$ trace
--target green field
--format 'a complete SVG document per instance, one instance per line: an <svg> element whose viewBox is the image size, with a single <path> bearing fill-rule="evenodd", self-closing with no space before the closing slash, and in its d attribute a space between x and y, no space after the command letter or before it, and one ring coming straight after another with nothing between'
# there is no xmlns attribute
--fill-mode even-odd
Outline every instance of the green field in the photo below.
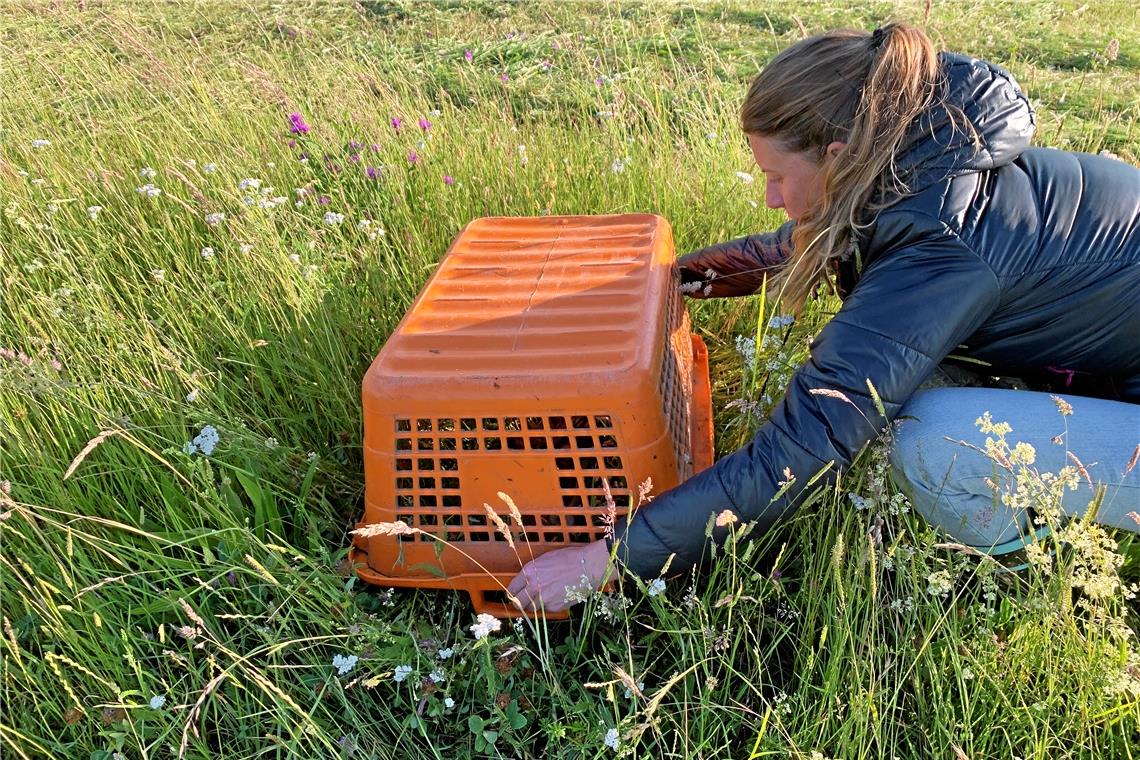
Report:
<svg viewBox="0 0 1140 760"><path fill-rule="evenodd" d="M1039 110L1038 144L1140 159L1140 16L1131 2L900 2L629 3L189 2L6 0L0 7L0 590L3 687L0 744L5 757L112 758L702 757L715 758L1128 758L1140 756L1140 620L1133 590L1140 575L1140 544L1078 522L1067 528L1068 548L1013 577L947 547L890 487L879 448L778 531L722 551L714 568L654 593L628 577L617 595L596 595L567 622L512 625L476 641L470 602L461 594L364 588L345 566L349 533L362 510L360 379L457 232L474 217L655 212L671 222L679 253L781 223L782 214L765 209L762 179L746 184L736 173L754 171L736 116L748 80L768 58L804 35L841 25L869 29L891 18L924 23L939 46L982 56L1010 68ZM742 358L777 307L754 299L689 303L695 327L711 346L718 450L733 451L759 422L729 403L742 397L767 411L836 302L813 302L785 340L761 340L756 361ZM298 112L312 130L292 136L288 114ZM208 426L218 432L216 449L199 437Z"/></svg>

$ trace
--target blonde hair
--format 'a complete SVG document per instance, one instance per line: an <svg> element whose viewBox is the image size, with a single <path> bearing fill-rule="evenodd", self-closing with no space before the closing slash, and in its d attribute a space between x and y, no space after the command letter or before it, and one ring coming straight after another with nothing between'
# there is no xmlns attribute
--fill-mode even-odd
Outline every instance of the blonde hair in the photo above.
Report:
<svg viewBox="0 0 1140 760"><path fill-rule="evenodd" d="M941 71L935 46L921 29L904 23L891 23L872 33L854 30L837 30L804 39L777 55L752 82L740 113L744 132L774 139L783 150L808 153L822 163L828 144L839 141L847 144L826 167L821 198L798 220L792 237L794 252L775 279L783 301L798 312L817 283L826 277L831 261L850 253L856 230L872 221L876 213L908 190L896 171L895 160L903 148L909 125L936 100Z"/></svg>

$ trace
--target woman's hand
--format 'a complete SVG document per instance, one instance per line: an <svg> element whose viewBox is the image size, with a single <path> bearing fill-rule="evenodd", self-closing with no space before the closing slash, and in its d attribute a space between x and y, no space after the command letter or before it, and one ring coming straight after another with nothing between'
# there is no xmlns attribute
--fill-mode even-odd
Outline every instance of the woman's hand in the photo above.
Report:
<svg viewBox="0 0 1140 760"><path fill-rule="evenodd" d="M599 590L609 577L611 568L609 550L605 541L599 540L585 545L568 547L547 552L525 565L508 586L508 592L518 599L521 609L528 611L543 609L552 612L559 612L566 609L575 602L567 600L567 589L586 591Z"/></svg>

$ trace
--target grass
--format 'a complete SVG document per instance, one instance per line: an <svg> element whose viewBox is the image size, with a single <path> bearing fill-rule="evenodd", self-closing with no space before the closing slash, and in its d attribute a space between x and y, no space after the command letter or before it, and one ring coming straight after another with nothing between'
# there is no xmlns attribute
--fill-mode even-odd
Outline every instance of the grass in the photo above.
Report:
<svg viewBox="0 0 1140 760"><path fill-rule="evenodd" d="M856 472L768 536L728 545L713 568L654 596L626 578L627 608L596 596L569 622L511 626L476 641L469 601L457 594L366 589L345 569L347 534L362 509L359 379L459 228L475 216L655 212L671 220L679 252L780 223L763 205L762 186L741 184L734 172L752 170L734 116L749 75L802 32L842 25L870 28L889 17L923 20L924 3L778 2L757 9L734 3L514 4L498 3L85 4L10 3L0 21L0 180L4 206L0 221L0 346L25 357L0 359L0 478L9 483L0 508L3 702L0 744L11 757L596 757L616 754L603 741L613 728L623 755L680 757L995 758L1132 757L1140 753L1140 666L1129 586L1138 576L1132 546L1086 542L1015 580L948 549L890 490L879 450L868 451ZM1041 144L1136 157L1139 18L1131 3L934 3L927 28L945 45L1007 65L1039 106ZM745 396L768 406L835 303L818 302L785 341L761 345L758 376L735 348L764 321L757 299L690 304L696 326L712 347L719 449L733 451L757 424L728 403ZM238 186L253 177L286 202L264 210ZM288 146L288 112L300 111L314 128L299 147ZM210 457L182 450L208 424L220 432ZM99 434L108 433L65 479L69 463ZM871 510L852 509L848 492L874 499ZM363 142L361 166L347 159L349 140ZM1079 585L1088 566L1104 587ZM156 198L135 192L148 181L163 190ZM364 177L360 166L385 167L379 179Z"/></svg>

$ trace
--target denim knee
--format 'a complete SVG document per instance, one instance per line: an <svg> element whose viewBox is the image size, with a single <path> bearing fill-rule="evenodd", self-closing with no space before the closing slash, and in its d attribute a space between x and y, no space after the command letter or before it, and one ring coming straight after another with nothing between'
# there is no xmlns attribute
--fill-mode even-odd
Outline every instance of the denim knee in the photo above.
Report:
<svg viewBox="0 0 1140 760"><path fill-rule="evenodd" d="M954 388L918 391L904 406L896 423L890 458L892 475L897 485L909 496L916 511L932 524L962 543L981 548L991 547L1017 538L1024 528L1025 516L1015 515L998 500L989 484L994 476L994 465L984 454L962 443L976 438L975 417L964 419L968 414L962 407Z"/></svg>

